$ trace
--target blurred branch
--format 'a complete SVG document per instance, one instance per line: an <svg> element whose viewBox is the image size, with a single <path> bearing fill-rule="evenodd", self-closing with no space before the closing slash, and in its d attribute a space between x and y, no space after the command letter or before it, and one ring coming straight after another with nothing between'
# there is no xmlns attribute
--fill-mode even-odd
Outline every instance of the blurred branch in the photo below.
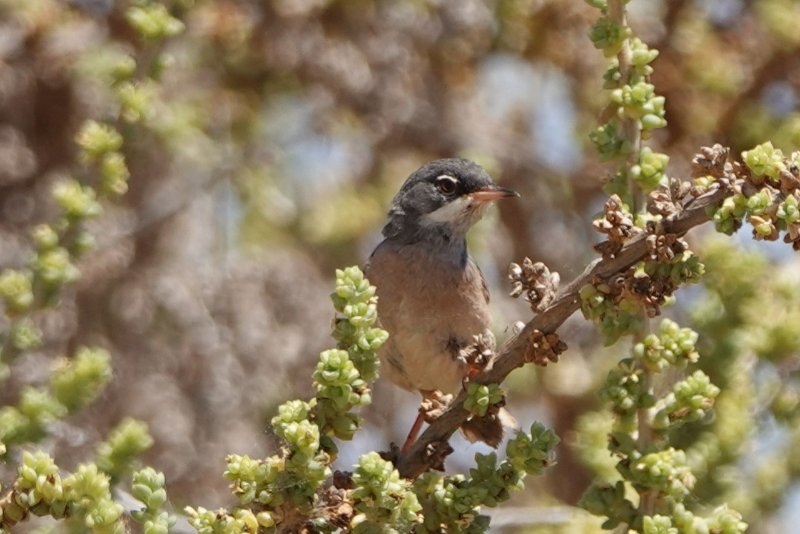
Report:
<svg viewBox="0 0 800 534"><path fill-rule="evenodd" d="M753 72L750 84L728 102L728 104L721 114L715 130L721 135L732 132L736 121L740 114L745 108L745 104L757 98L760 92L772 81L786 74L786 62L794 57L794 51L776 50L760 67Z"/></svg>
<svg viewBox="0 0 800 534"><path fill-rule="evenodd" d="M648 255L647 234L643 233L632 240L613 258L595 260L584 269L583 273L561 290L553 303L541 313L528 322L520 333L511 339L500 349L494 366L474 379L478 383L501 383L509 373L525 364L525 354L529 352L531 335L537 330L547 333L555 332L580 306L579 291L596 277L606 279L623 272ZM470 414L462 407L467 396L463 390L443 415L427 428L407 454L399 458L397 465L402 476L413 479L430 467L431 453L439 449L438 445L446 441L462 425ZM663 222L663 232L682 236L692 228L710 220L706 208L716 205L732 193L728 188L720 188L690 201L679 215Z"/></svg>
<svg viewBox="0 0 800 534"><path fill-rule="evenodd" d="M665 32L660 39L652 44L652 48L659 50L667 48L671 48L669 44L679 26L678 23L679 18L687 4L687 0L671 0L666 3L666 10L663 17L663 25Z"/></svg>

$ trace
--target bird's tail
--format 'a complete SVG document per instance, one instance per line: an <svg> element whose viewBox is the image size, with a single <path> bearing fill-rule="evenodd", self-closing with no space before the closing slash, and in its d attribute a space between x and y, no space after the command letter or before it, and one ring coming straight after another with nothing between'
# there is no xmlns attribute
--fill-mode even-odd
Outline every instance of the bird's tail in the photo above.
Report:
<svg viewBox="0 0 800 534"><path fill-rule="evenodd" d="M468 420L462 425L461 429L466 438L471 442L482 441L495 448L501 443L506 428L514 430L519 430L519 424L506 408L500 407L496 413L488 413L484 416L480 417L474 416Z"/></svg>

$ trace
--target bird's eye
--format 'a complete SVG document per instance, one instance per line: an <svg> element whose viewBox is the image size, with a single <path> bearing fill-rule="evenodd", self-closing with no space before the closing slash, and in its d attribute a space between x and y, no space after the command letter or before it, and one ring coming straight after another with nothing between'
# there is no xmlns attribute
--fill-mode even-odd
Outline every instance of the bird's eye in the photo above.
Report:
<svg viewBox="0 0 800 534"><path fill-rule="evenodd" d="M442 175L436 178L435 184L438 190L443 194L448 195L454 193L456 189L458 183L457 179L451 176L447 175Z"/></svg>

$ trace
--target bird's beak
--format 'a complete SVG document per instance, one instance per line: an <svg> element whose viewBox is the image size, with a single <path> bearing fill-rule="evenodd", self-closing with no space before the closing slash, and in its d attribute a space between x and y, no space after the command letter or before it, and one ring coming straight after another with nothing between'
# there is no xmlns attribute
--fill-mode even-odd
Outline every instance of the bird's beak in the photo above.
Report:
<svg viewBox="0 0 800 534"><path fill-rule="evenodd" d="M491 185L468 194L469 197L480 202L484 202L497 200L505 198L517 197L521 196L513 190L495 185Z"/></svg>

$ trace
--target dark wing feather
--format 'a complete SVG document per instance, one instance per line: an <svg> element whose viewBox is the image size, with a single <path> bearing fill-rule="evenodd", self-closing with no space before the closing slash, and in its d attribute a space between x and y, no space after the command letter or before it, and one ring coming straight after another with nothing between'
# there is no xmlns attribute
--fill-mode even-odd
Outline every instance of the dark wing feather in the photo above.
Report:
<svg viewBox="0 0 800 534"><path fill-rule="evenodd" d="M490 300L490 295L484 274L478 265L473 260L473 262L480 277L481 284L483 295L487 304L489 304Z"/></svg>

